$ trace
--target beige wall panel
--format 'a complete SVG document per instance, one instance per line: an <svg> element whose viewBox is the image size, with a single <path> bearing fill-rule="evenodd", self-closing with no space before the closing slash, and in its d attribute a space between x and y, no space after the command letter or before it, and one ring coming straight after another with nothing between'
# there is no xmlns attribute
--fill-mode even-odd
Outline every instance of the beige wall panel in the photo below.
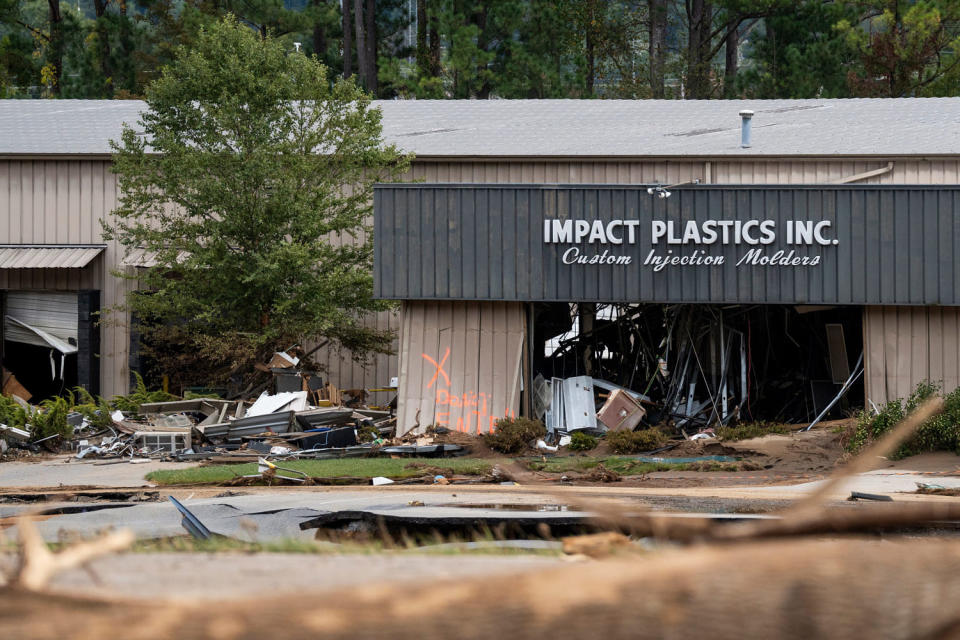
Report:
<svg viewBox="0 0 960 640"><path fill-rule="evenodd" d="M116 180L105 160L0 160L0 243L19 244L89 244L102 242L100 220L114 208L116 203ZM101 305L106 308L118 303L125 284L108 273L118 261L117 246L111 243L101 257L83 270L20 270L0 273L0 288L64 290L101 289ZM115 322L104 323L101 330L101 392L105 395L125 392L127 388L128 327L125 317L118 316Z"/></svg>
<svg viewBox="0 0 960 640"><path fill-rule="evenodd" d="M941 328L943 339L943 380L960 380L960 314L955 313L948 309L942 309L941 314Z"/></svg>
<svg viewBox="0 0 960 640"><path fill-rule="evenodd" d="M406 302L403 307L403 340L401 344L398 432L403 433L436 423L452 429L473 433L487 433L496 419L519 412L520 382L519 372L524 334L524 305L517 303L438 303Z"/></svg>
<svg viewBox="0 0 960 640"><path fill-rule="evenodd" d="M928 316L927 332L924 336L925 348L929 354L929 358L928 375L931 380L945 380L944 363L944 348L935 348L937 336L941 337L941 345L945 335L943 329L943 308L930 308Z"/></svg>
<svg viewBox="0 0 960 640"><path fill-rule="evenodd" d="M738 161L721 160L712 162L713 182L719 184L814 184L831 182L853 175L886 167L887 160L825 161L811 160L805 161L772 159L763 161L750 160ZM953 160L893 160L895 166L891 172L860 181L856 184L957 184L960 180L960 162Z"/></svg>
<svg viewBox="0 0 960 640"><path fill-rule="evenodd" d="M878 406L887 401L906 398L921 381L928 381L942 385L944 390L950 391L960 386L960 308L948 307L866 307L864 314L864 335L867 358L866 383L866 397Z"/></svg>
<svg viewBox="0 0 960 640"><path fill-rule="evenodd" d="M382 388L389 385L390 377L397 375L396 356L399 340L396 336L391 345L393 354L373 354L364 362L355 361L348 352L342 349L329 347L318 350L312 357L323 369L322 377L341 389L361 389ZM362 326L383 330L397 331L399 322L396 312L385 311L371 315L362 322ZM378 392L370 397L370 402L376 404L386 404L391 399L386 392ZM305 349L309 350L315 345L307 344Z"/></svg>

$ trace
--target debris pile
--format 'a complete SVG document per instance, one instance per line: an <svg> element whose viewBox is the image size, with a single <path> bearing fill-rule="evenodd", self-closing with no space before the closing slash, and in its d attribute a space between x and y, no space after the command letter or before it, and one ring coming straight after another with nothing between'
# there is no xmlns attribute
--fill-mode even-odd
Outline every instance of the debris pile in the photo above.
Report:
<svg viewBox="0 0 960 640"><path fill-rule="evenodd" d="M862 349L858 317L842 309L827 307L770 308L759 305L731 305L727 306L638 304L624 305L551 305L541 305L534 329L534 379L531 397L534 414L548 426L547 444L578 430L598 436L608 431L631 430L651 425L664 426L685 437L710 437L711 429L742 420L766 420L782 423L814 423L831 411L840 410L838 403L863 376L862 357L851 367L846 341L850 340L853 354Z"/></svg>
<svg viewBox="0 0 960 640"><path fill-rule="evenodd" d="M330 384L322 385L319 376L306 376L296 368L297 358L278 352L266 367L275 374L276 392L263 391L254 399L231 399L191 396L181 398L160 392L148 392L139 379L136 393L110 401L92 396L83 389L33 405L17 394L0 396L0 455L12 447L39 453L42 445L52 452L66 448L75 451L75 459L97 459L136 463L150 460L203 460L215 458L239 462L283 459L381 455L439 456L466 452L461 445L433 443L431 437L414 442L394 438L396 420L392 406L374 409L356 402L367 395L363 390L340 391ZM16 390L8 376L4 385Z"/></svg>

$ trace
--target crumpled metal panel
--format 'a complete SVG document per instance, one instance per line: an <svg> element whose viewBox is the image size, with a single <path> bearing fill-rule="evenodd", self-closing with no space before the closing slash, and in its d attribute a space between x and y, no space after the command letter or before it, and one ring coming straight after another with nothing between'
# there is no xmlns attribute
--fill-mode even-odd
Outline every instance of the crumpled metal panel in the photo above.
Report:
<svg viewBox="0 0 960 640"><path fill-rule="evenodd" d="M294 415L294 411L283 411L259 416L247 417L232 421L227 435L227 441L239 441L245 436L252 436L269 431L275 433L285 433L290 430Z"/></svg>

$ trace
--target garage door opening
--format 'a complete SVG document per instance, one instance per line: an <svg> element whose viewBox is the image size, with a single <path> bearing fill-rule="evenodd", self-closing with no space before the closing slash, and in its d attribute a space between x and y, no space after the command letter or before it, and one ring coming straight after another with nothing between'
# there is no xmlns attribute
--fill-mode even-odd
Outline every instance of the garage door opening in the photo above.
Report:
<svg viewBox="0 0 960 640"><path fill-rule="evenodd" d="M532 364L535 397L547 398L543 385L576 376L588 376L639 395L647 411L645 421L651 424L672 424L688 432L738 421L763 421L792 424L808 424L823 413L823 419L839 418L864 405L862 307L827 306L648 304L537 304L533 305Z"/></svg>
<svg viewBox="0 0 960 640"><path fill-rule="evenodd" d="M99 391L99 368L98 364L99 336L94 317L99 308L99 292L6 291L2 296L2 368L13 376L29 397L29 401L35 403L66 392L77 386L83 386L94 393Z"/></svg>

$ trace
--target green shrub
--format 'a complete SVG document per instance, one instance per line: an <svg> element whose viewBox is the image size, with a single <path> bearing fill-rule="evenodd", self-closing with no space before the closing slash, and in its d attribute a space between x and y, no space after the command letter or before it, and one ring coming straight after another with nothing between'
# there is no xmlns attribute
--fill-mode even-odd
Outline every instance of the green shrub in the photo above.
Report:
<svg viewBox="0 0 960 640"><path fill-rule="evenodd" d="M921 425L912 436L891 455L891 459L899 459L925 452L943 450L960 453L960 387L944 395L944 411ZM855 453L883 435L926 399L940 392L940 386L929 382L921 382L906 400L895 400L885 403L876 415L868 411L861 411L857 416L856 426L845 448L849 451Z"/></svg>
<svg viewBox="0 0 960 640"><path fill-rule="evenodd" d="M26 410L18 403L10 397L0 395L0 423L12 427L20 429L25 429L28 421L28 415Z"/></svg>
<svg viewBox="0 0 960 640"><path fill-rule="evenodd" d="M543 438L546 434L546 428L542 422L522 417L518 418L505 418L495 421L495 432L483 435L486 445L496 451L509 454L519 453L525 450L527 446L539 438Z"/></svg>
<svg viewBox="0 0 960 640"><path fill-rule="evenodd" d="M113 410L108 401L101 396L95 397L82 387L76 387L73 392L67 395L67 399L71 405L71 410L81 413L92 427L98 430L111 426L113 422L111 415Z"/></svg>
<svg viewBox="0 0 960 640"><path fill-rule="evenodd" d="M55 435L59 435L65 438L71 438L74 429L67 422L67 415L70 411L70 404L65 398L56 397L41 402L38 410L30 416L30 430L33 441Z"/></svg>
<svg viewBox="0 0 960 640"><path fill-rule="evenodd" d="M372 425L364 424L359 427L356 431L358 442L363 443L373 442L380 437L380 433L378 429Z"/></svg>
<svg viewBox="0 0 960 640"><path fill-rule="evenodd" d="M575 431L571 436L571 441L568 447L570 450L577 451L587 451L596 448L598 442L597 438L582 431Z"/></svg>
<svg viewBox="0 0 960 640"><path fill-rule="evenodd" d="M137 413L141 404L166 401L179 400L179 397L161 390L153 391L148 391L142 376L135 371L136 387L132 393L126 396L115 396L112 401L112 405L117 409L129 413Z"/></svg>
<svg viewBox="0 0 960 640"><path fill-rule="evenodd" d="M611 431L605 437L612 451L619 454L634 454L648 452L663 446L668 442L669 437L657 428L651 428L639 431Z"/></svg>

